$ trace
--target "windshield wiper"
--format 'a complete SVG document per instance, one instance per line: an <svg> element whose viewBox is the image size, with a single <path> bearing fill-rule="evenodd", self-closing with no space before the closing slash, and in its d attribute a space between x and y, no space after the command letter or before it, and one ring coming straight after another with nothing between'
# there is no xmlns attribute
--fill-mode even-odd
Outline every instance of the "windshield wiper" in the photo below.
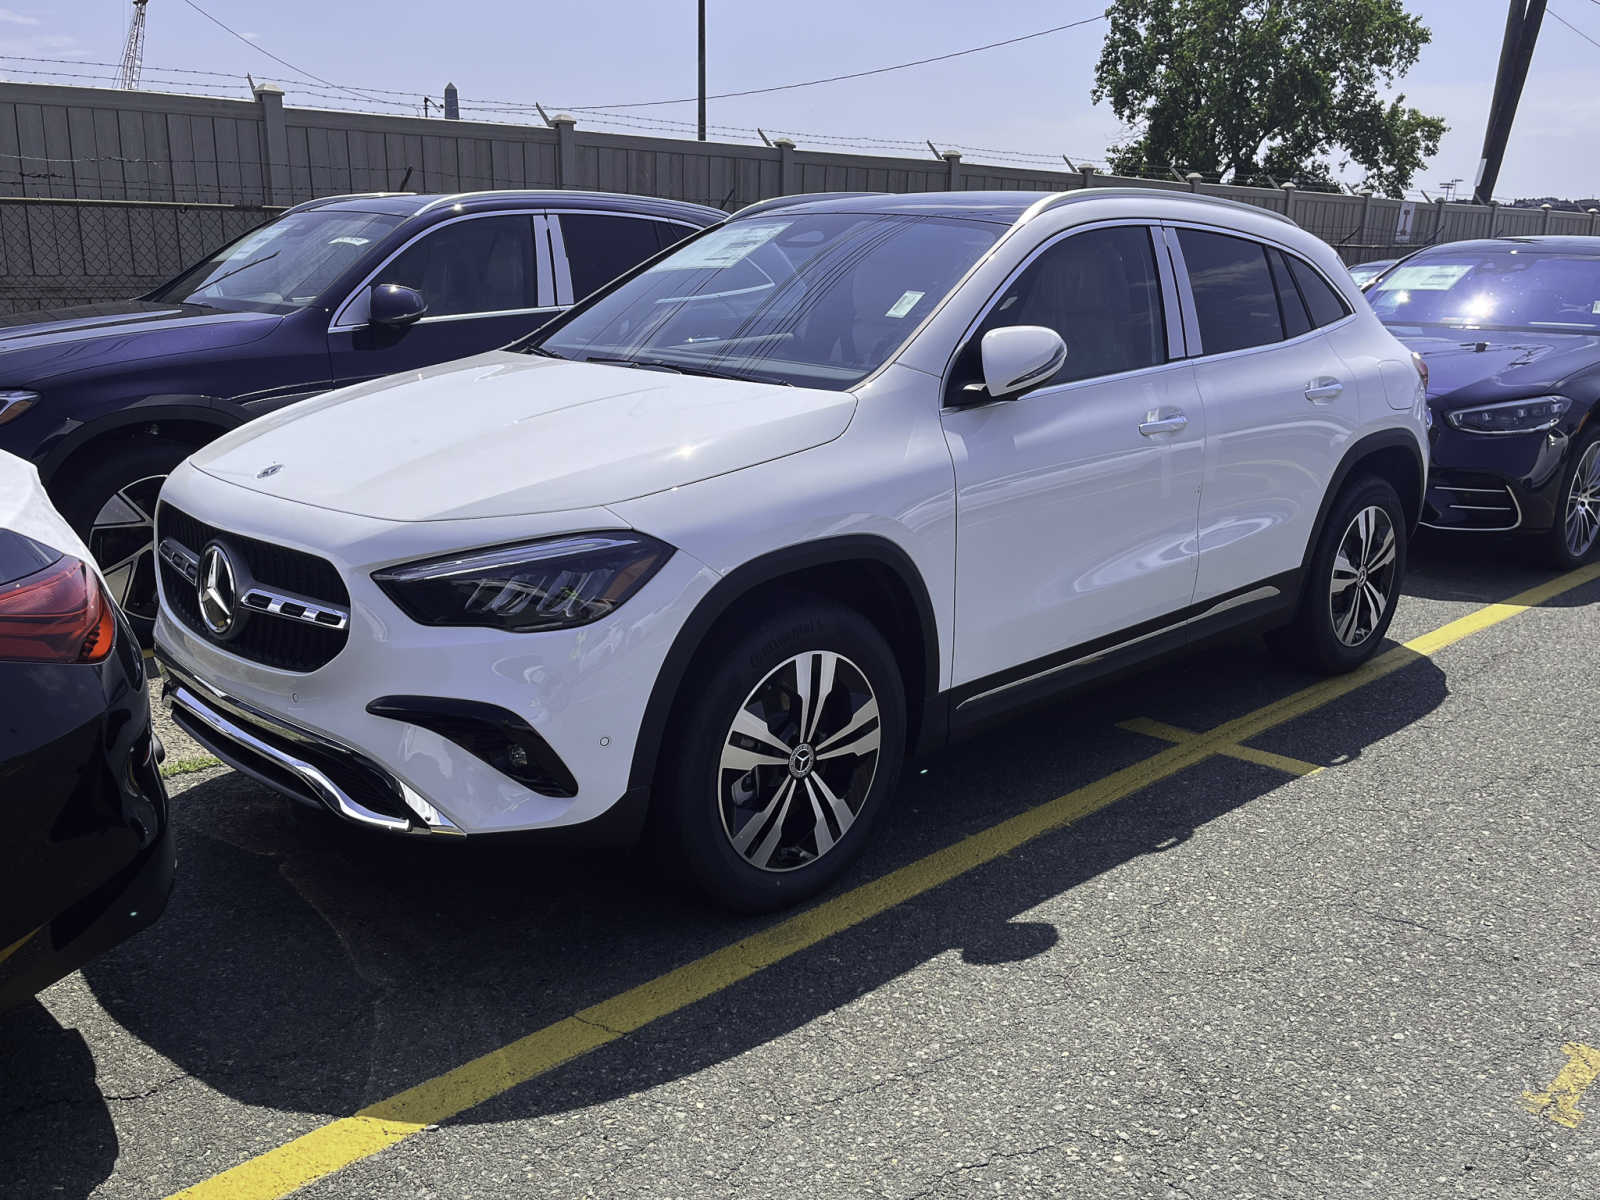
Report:
<svg viewBox="0 0 1600 1200"><path fill-rule="evenodd" d="M583 362L637 367L643 369L651 369L686 375L726 379L745 382L761 382L784 386L794 386L786 380L766 380L735 372L650 358L638 358L592 356L579 360Z"/></svg>
<svg viewBox="0 0 1600 1200"><path fill-rule="evenodd" d="M191 298L233 276L278 256L279 251L275 251L244 264L213 279L209 280L193 293L191 293Z"/></svg>

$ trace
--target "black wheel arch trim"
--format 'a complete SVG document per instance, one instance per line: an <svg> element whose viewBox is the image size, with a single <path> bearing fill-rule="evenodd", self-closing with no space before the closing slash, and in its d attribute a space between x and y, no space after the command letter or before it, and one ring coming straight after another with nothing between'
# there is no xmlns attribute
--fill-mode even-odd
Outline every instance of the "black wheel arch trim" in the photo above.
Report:
<svg viewBox="0 0 1600 1200"><path fill-rule="evenodd" d="M178 421L212 427L218 436L240 426L252 417L248 411L225 399L202 395L154 395L139 400L99 418L62 428L48 451L35 462L42 481L49 487L57 470L80 449L100 437L136 426Z"/></svg>
<svg viewBox="0 0 1600 1200"><path fill-rule="evenodd" d="M792 545L759 556L726 573L703 597L678 632L656 676L635 743L629 778L630 793L650 788L664 736L685 676L715 624L737 603L765 583L805 570L865 559L890 569L905 587L916 610L923 653L923 696L907 696L908 707L921 705L917 750L942 743L946 734L947 710L938 689L940 648L936 618L925 581L909 554L892 540L876 534L848 534Z"/></svg>

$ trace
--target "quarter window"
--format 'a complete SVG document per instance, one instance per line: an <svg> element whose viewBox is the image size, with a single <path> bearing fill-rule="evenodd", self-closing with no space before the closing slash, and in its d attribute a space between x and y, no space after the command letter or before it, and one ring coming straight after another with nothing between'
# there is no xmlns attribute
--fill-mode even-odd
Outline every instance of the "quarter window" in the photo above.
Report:
<svg viewBox="0 0 1600 1200"><path fill-rule="evenodd" d="M1009 283L964 350L953 376L958 387L981 377L980 345L983 335L993 329L1021 325L1040 325L1056 330L1068 347L1065 365L1045 386L1150 367L1167 361L1161 291L1149 229L1140 225L1096 229L1068 236L1050 246Z"/></svg>
<svg viewBox="0 0 1600 1200"><path fill-rule="evenodd" d="M1313 269L1307 264L1290 256L1289 263L1295 279L1304 298L1314 326L1319 327L1335 322L1349 314L1350 310L1346 303L1330 285Z"/></svg>
<svg viewBox="0 0 1600 1200"><path fill-rule="evenodd" d="M428 304L428 317L531 309L538 306L531 219L523 214L457 220L429 233L400 253L379 275L377 282L402 284L419 290Z"/></svg>
<svg viewBox="0 0 1600 1200"><path fill-rule="evenodd" d="M637 218L598 214L560 214L561 230L569 267L574 299L581 299L658 252L663 247L657 222Z"/></svg>
<svg viewBox="0 0 1600 1200"><path fill-rule="evenodd" d="M1190 229L1179 229L1178 234L1190 281L1204 354L1218 354L1282 341L1284 331L1265 247L1257 242Z"/></svg>

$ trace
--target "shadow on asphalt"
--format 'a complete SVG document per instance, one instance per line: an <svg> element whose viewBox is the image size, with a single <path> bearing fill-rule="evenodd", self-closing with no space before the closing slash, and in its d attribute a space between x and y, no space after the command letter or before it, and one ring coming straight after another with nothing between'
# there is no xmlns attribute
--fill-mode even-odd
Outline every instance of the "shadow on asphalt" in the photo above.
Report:
<svg viewBox="0 0 1600 1200"><path fill-rule="evenodd" d="M110 1176L117 1157L118 1142L108 1105L97 1085L95 1063L81 1032L63 1028L41 1004L34 1001L0 1016L0 1193L20 1197L85 1197Z"/></svg>

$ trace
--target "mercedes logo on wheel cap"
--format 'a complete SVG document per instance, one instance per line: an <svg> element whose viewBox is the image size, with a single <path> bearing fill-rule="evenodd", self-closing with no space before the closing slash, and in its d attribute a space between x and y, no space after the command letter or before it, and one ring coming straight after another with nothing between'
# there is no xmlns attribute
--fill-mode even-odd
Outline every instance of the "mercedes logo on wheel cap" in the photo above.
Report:
<svg viewBox="0 0 1600 1200"><path fill-rule="evenodd" d="M198 600L201 617L208 629L219 637L229 634L234 629L237 600L237 586L233 563L225 548L216 541L205 546L200 558L198 574Z"/></svg>

